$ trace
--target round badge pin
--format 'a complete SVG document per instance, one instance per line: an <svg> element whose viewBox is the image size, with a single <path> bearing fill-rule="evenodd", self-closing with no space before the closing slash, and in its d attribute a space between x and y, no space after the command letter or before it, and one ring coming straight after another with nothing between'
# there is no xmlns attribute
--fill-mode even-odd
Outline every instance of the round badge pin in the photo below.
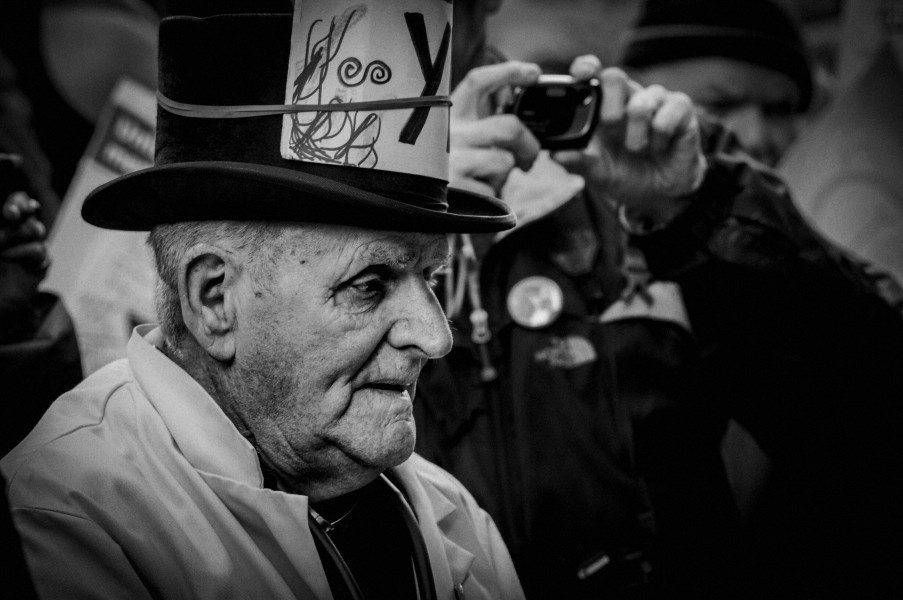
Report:
<svg viewBox="0 0 903 600"><path fill-rule="evenodd" d="M555 321L561 313L563 308L563 293L559 285L552 279L542 276L530 276L516 283L511 289L507 298L507 310L515 322L524 327L532 329L538 329L549 325Z"/></svg>

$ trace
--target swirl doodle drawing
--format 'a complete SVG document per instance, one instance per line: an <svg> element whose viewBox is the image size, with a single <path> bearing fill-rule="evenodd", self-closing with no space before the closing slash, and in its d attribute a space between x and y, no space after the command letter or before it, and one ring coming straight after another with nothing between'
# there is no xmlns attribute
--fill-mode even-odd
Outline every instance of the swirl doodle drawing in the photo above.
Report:
<svg viewBox="0 0 903 600"><path fill-rule="evenodd" d="M391 80L392 72L386 63L380 60L373 60L365 66L358 58L346 58L338 67L336 74L344 88L337 88L332 98L324 99L323 87L329 73L329 69L340 49L347 32L365 16L367 8L362 4L351 7L332 19L326 32L322 31L323 20L316 20L309 26L303 62L298 65L298 76L294 79L292 99L295 103L340 104L350 101L345 93L350 88L360 86L366 81L381 85ZM375 146L380 134L381 120L379 112L367 111L311 111L292 114L292 127L289 138L289 149L298 159L333 164L371 168L376 166L378 157Z"/></svg>
<svg viewBox="0 0 903 600"><path fill-rule="evenodd" d="M362 68L361 60L351 57L344 60L340 65L338 71L338 75L341 82L348 87L355 87L361 85L369 78L372 83L379 85L386 83L391 79L391 70L387 64L379 60L375 60L369 63L366 68Z"/></svg>

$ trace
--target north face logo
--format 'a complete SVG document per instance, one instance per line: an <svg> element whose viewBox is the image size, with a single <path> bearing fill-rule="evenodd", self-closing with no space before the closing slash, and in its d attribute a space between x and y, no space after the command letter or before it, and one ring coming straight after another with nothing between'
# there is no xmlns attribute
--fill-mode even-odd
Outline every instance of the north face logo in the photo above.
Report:
<svg viewBox="0 0 903 600"><path fill-rule="evenodd" d="M551 345L536 352L534 358L539 363L546 363L553 368L572 369L592 362L597 359L597 355L592 345L586 338L574 335L563 337L551 337Z"/></svg>

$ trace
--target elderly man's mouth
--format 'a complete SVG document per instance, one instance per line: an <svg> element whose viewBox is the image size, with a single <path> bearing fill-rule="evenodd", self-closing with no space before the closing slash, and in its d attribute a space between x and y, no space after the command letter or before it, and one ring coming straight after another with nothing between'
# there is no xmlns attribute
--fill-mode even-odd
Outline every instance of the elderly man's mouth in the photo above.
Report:
<svg viewBox="0 0 903 600"><path fill-rule="evenodd" d="M387 392L397 394L410 394L414 384L410 383L392 382L373 382L362 385L357 390L371 390L383 392Z"/></svg>
<svg viewBox="0 0 903 600"><path fill-rule="evenodd" d="M397 384L373 384L364 387L380 390L400 392L405 390L404 386Z"/></svg>

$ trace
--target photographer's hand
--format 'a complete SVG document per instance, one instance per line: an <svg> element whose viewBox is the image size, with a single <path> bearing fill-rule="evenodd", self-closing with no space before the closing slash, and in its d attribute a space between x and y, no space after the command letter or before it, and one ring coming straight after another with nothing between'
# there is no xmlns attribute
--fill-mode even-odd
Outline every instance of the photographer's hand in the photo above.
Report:
<svg viewBox="0 0 903 600"><path fill-rule="evenodd" d="M668 222L686 205L683 197L695 191L701 184L706 168L706 160L701 150L700 131L693 102L684 94L655 85L644 88L628 78L622 70L615 68L602 69L600 61L594 55L576 58L571 67L571 74L580 80L598 76L603 85L603 98L598 129L589 147L583 151L561 151L553 156L570 170L584 176L591 191L618 204L623 204L633 214L658 223Z"/></svg>
<svg viewBox="0 0 903 600"><path fill-rule="evenodd" d="M495 114L495 95L513 86L530 84L536 81L541 71L536 65L513 61L472 69L451 94L453 105L450 111L450 185L491 196L498 196L510 172L516 166L527 171L535 160L540 148L537 140L518 118L510 114Z"/></svg>

